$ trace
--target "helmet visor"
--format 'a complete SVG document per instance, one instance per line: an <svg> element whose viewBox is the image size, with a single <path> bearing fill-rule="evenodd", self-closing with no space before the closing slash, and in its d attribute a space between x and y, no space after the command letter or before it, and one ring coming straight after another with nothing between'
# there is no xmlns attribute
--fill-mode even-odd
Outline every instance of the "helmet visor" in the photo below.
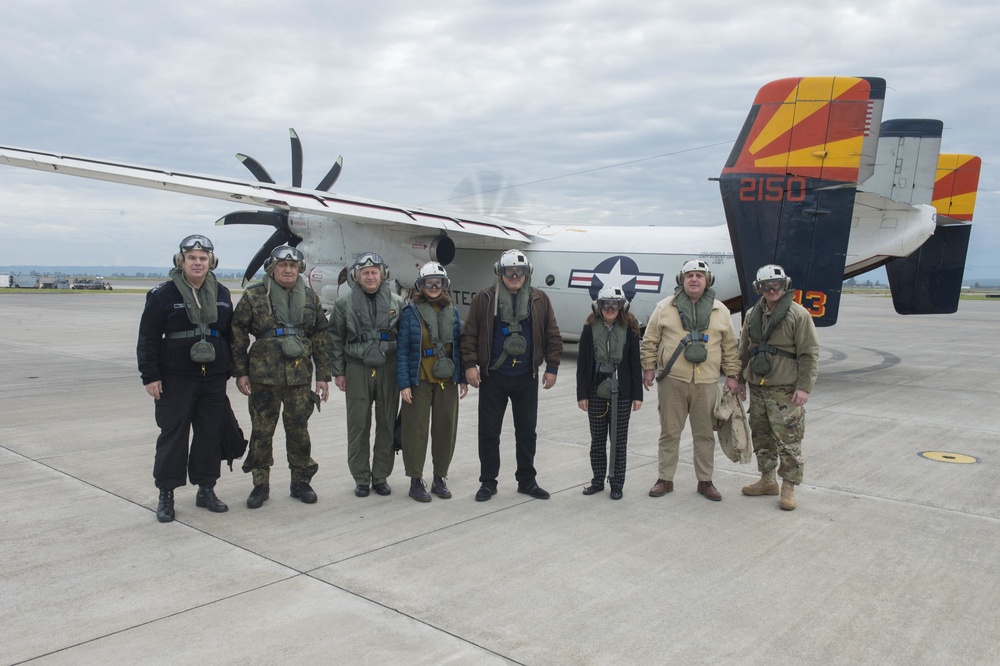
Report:
<svg viewBox="0 0 1000 666"><path fill-rule="evenodd" d="M770 281L760 282L759 287L761 292L778 292L785 289L785 280L768 280Z"/></svg>

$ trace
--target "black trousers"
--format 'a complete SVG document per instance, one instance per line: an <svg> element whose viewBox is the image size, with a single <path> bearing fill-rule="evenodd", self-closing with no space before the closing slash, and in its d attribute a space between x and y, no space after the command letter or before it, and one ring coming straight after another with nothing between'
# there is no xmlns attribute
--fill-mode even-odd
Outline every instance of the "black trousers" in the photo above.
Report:
<svg viewBox="0 0 1000 666"><path fill-rule="evenodd" d="M597 397L597 384L591 387L588 402L588 417L591 436L590 458L593 473L592 484L603 486L605 477L608 473L608 447L614 451L615 474L608 479L612 488L622 489L625 479L625 471L627 460L627 449L628 431L632 402L618 395L612 400ZM612 438L611 429L611 404L617 402L617 415L616 432ZM610 438L611 445L607 446Z"/></svg>
<svg viewBox="0 0 1000 666"><path fill-rule="evenodd" d="M479 391L479 417L478 434L481 469L480 482L491 485L495 490L500 468L500 437L508 400L511 405L515 431L516 460L517 464L515 476L519 486L527 486L535 481L536 471L533 464L536 448L536 429L538 409L538 378L531 373L517 376L508 376L495 373L481 380Z"/></svg>
<svg viewBox="0 0 1000 666"><path fill-rule="evenodd" d="M229 378L225 375L203 378L172 375L164 375L162 379L162 393L160 399L155 401L155 420L161 432L157 439L153 473L156 487L169 490L185 485L188 476L192 484L212 487L220 476L222 452L221 438L226 410L226 385ZM192 427L194 432L189 455L188 442Z"/></svg>

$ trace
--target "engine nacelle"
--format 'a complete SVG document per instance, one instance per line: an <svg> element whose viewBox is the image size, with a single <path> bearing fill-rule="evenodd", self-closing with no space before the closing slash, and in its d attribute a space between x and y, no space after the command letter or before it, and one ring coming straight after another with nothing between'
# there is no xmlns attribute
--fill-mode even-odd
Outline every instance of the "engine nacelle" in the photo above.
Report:
<svg viewBox="0 0 1000 666"><path fill-rule="evenodd" d="M318 295L325 310L329 311L340 293L341 286L348 283L348 271L346 265L314 265L307 271L307 281L310 287Z"/></svg>
<svg viewBox="0 0 1000 666"><path fill-rule="evenodd" d="M445 266L449 265L454 259L456 255L456 249L454 241L450 237L443 235L416 237L410 239L409 243L404 245L404 249L418 259L421 264L431 261L436 261Z"/></svg>

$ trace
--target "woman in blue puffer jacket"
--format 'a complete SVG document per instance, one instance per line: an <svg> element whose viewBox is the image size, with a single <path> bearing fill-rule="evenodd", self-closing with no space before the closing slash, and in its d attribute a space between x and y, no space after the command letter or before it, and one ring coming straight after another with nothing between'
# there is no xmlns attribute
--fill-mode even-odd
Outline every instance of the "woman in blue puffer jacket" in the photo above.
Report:
<svg viewBox="0 0 1000 666"><path fill-rule="evenodd" d="M450 282L443 266L437 262L430 262L421 267L415 286L417 293L401 313L397 350L396 375L402 401L401 412L402 449L405 472L411 479L409 496L420 502L432 501L423 481L423 469L426 458L428 435L430 435L433 470L431 492L444 500L453 496L446 484L447 473L453 456L457 433L459 399L465 397L468 390L459 355L460 318L448 292Z"/></svg>

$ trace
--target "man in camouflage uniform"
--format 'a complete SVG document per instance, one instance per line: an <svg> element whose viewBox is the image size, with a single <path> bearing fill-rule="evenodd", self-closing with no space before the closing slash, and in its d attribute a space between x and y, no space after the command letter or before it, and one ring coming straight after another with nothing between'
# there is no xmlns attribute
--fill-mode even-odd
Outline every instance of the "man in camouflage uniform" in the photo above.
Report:
<svg viewBox="0 0 1000 666"><path fill-rule="evenodd" d="M283 421L285 430L287 459L291 474L290 496L310 505L318 500L309 483L319 467L311 457L311 443L308 431L308 420L314 408L329 397L330 369L328 323L317 295L306 286L301 276L305 266L302 253L294 247L281 246L272 251L263 281L246 289L234 312L232 354L238 390L248 397L252 428L249 450L243 465L244 472L252 472L254 487L247 500L247 507L257 509L269 498L269 471L273 464L272 441L280 409L284 406ZM315 363L316 394L310 390ZM247 352L251 334L256 340Z"/></svg>
<svg viewBox="0 0 1000 666"><path fill-rule="evenodd" d="M815 326L809 313L793 299L790 289L791 281L780 265L767 265L759 269L753 287L762 297L745 318L741 336L740 347L741 377L750 383L750 400L749 421L752 431L753 446L761 476L760 480L742 488L743 494L752 496L779 495L775 472L782 477L779 506L783 510L795 510L794 486L803 481L803 462L801 444L804 433L804 408L817 379L819 346ZM741 385L740 395L746 395Z"/></svg>
<svg viewBox="0 0 1000 666"><path fill-rule="evenodd" d="M400 317L404 304L403 299L392 291L388 282L388 267L380 256L372 251L361 254L351 268L352 288L335 301L330 317L332 346L332 372L337 387L346 394L349 469L357 485L354 492L357 497L367 497L371 488L384 497L392 492L387 480L393 469L393 434L400 396L395 377L396 349ZM370 445L371 419L373 404L376 424L374 446Z"/></svg>

